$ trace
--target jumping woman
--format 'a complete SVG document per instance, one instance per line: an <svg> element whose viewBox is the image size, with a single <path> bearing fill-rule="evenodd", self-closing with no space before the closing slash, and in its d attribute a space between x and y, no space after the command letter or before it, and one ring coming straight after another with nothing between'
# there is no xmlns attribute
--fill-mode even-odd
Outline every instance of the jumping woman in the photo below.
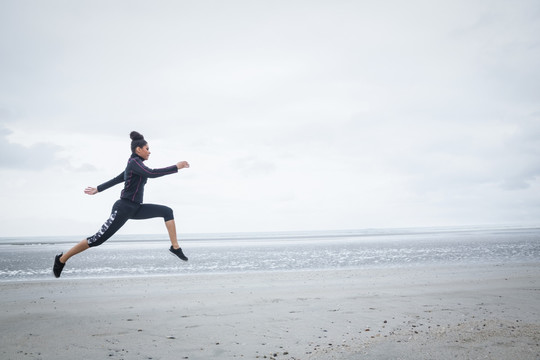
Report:
<svg viewBox="0 0 540 360"><path fill-rule="evenodd" d="M170 252L185 261L189 260L183 253L178 243L174 218L172 209L166 206L151 204L143 204L144 187L148 178L155 178L175 173L184 168L189 168L189 163L185 161L179 162L175 165L158 169L151 169L144 165L143 161L148 160L150 153L148 144L142 135L134 131L130 133L132 154L129 159L125 170L116 177L94 188L95 187L87 187L84 192L89 195L94 195L120 183L124 183L124 188L121 193L120 199L113 204L111 215L96 234L83 240L64 254L56 255L53 267L53 272L56 278L59 278L64 267L69 258L90 248L101 245L115 233L130 219L145 219L163 217L171 243Z"/></svg>

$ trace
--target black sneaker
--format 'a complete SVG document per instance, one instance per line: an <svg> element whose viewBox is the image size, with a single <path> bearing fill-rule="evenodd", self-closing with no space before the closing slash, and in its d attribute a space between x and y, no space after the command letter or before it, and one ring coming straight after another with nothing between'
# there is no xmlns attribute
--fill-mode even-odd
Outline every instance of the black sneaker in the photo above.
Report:
<svg viewBox="0 0 540 360"><path fill-rule="evenodd" d="M175 250L171 244L170 250L171 254L172 253L177 256L182 260L184 261L188 261L188 259L183 253L181 248L176 249Z"/></svg>
<svg viewBox="0 0 540 360"><path fill-rule="evenodd" d="M60 261L60 257L64 254L62 253L60 254L55 256L55 258L53 268L54 277L59 278L63 269L65 265L65 263L63 263Z"/></svg>

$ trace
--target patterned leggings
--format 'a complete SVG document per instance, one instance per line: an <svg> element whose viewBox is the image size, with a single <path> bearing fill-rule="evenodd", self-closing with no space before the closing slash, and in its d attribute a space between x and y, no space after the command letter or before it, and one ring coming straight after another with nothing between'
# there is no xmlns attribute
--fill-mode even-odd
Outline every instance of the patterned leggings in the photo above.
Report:
<svg viewBox="0 0 540 360"><path fill-rule="evenodd" d="M98 232L92 236L87 238L88 244L90 247L99 246L113 235L130 219L137 219L137 220L161 217L166 221L173 220L174 218L172 209L166 206L151 204L138 204L125 199L119 199L113 206L110 217L106 221Z"/></svg>

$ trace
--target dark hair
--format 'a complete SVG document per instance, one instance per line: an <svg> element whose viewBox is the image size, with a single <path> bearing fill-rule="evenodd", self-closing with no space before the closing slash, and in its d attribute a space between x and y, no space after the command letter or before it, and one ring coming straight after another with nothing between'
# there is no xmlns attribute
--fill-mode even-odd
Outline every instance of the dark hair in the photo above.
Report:
<svg viewBox="0 0 540 360"><path fill-rule="evenodd" d="M132 139L131 146L132 153L135 153L135 149L138 147L143 147L148 144L146 140L145 140L143 135L133 130L130 134L130 138Z"/></svg>

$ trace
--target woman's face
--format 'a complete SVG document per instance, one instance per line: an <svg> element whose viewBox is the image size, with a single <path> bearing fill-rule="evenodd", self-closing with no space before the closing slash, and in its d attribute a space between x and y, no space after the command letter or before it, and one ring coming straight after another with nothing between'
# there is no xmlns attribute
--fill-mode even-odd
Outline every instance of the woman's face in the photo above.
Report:
<svg viewBox="0 0 540 360"><path fill-rule="evenodd" d="M143 147L137 147L135 150L136 154L145 160L148 160L150 154L149 147L148 145L144 145Z"/></svg>

